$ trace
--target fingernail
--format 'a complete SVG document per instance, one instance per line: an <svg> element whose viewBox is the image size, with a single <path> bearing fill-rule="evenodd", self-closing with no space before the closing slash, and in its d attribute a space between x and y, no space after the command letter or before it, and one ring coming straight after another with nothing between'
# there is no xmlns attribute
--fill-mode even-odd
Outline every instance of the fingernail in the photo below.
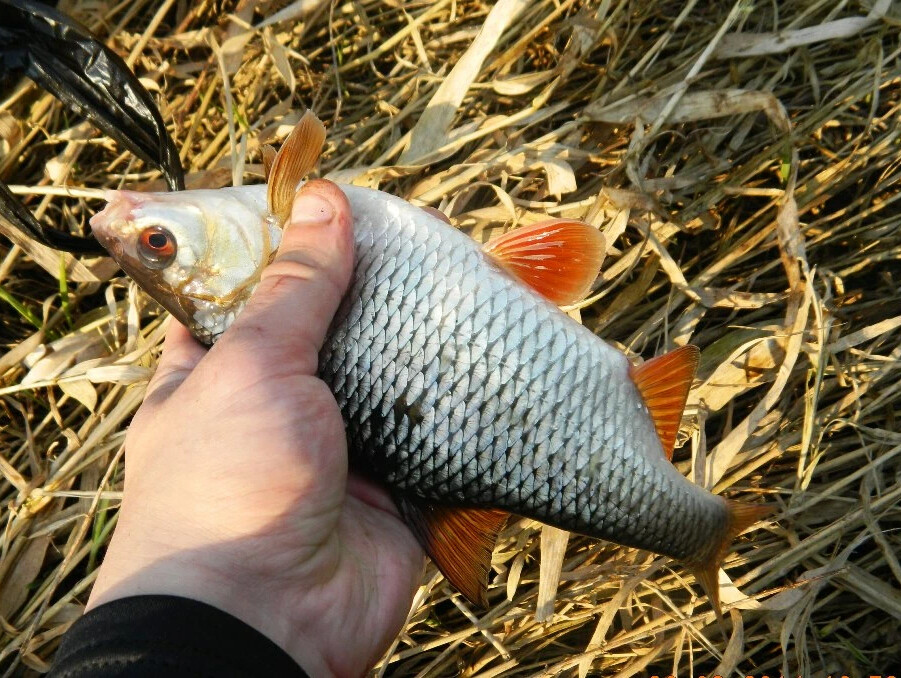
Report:
<svg viewBox="0 0 901 678"><path fill-rule="evenodd" d="M289 225L325 225L333 220L335 212L330 202L317 195L301 193L294 199Z"/></svg>

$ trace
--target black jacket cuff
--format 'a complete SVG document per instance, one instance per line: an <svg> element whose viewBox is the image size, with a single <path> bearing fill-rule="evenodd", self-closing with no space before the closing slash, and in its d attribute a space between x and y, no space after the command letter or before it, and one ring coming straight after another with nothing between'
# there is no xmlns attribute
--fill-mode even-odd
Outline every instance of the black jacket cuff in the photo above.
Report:
<svg viewBox="0 0 901 678"><path fill-rule="evenodd" d="M242 621L210 605L186 598L161 595L126 597L97 607L75 622L63 639L49 675L54 678L93 678L161 676L175 678L202 676L240 678L262 676L307 677L304 672L285 651L264 635Z"/></svg>

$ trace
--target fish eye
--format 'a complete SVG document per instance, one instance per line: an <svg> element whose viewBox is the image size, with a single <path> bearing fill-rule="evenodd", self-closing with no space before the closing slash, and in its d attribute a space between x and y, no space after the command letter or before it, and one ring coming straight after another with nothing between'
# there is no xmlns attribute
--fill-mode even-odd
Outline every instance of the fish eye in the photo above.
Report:
<svg viewBox="0 0 901 678"><path fill-rule="evenodd" d="M140 232L137 251L142 261L148 268L157 269L162 269L168 266L175 257L177 250L177 244L173 235L165 228L158 226L151 226Z"/></svg>

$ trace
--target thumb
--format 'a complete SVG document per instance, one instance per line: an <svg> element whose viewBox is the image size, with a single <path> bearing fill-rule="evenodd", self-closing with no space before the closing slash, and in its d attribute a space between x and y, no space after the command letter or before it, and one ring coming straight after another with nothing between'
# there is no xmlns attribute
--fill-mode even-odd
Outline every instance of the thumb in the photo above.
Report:
<svg viewBox="0 0 901 678"><path fill-rule="evenodd" d="M189 375L206 354L206 348L194 339L186 328L173 317L170 317L162 354L156 370L147 387L144 399L144 407L153 406L157 403L162 403L172 394Z"/></svg>
<svg viewBox="0 0 901 678"><path fill-rule="evenodd" d="M269 364L282 367L287 364L300 373L314 375L318 364L318 354L330 324L350 280L353 264L353 236L350 206L343 192L333 182L319 179L309 181L298 191L275 260L262 271L261 280L240 316L217 344L220 354L233 346L242 353L250 350Z"/></svg>

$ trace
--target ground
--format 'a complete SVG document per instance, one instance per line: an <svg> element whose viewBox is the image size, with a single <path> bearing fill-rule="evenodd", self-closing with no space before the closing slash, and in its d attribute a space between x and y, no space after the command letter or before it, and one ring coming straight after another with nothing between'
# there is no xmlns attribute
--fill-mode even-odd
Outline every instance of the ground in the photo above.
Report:
<svg viewBox="0 0 901 678"><path fill-rule="evenodd" d="M60 7L86 24L126 58L156 98L194 187L261 182L261 144L279 142L305 107L312 107L329 128L320 174L372 186L447 212L455 225L482 240L509 227L559 215L588 220L608 236L608 259L591 296L571 312L596 333L640 361L690 341L702 349L701 366L686 414L674 463L693 480L732 498L773 503L777 513L742 536L725 562L723 629L688 571L664 559L574 536L562 552L562 536L529 521L513 521L496 549L489 610L472 609L430 567L404 630L374 674L396 676L668 675L887 675L900 672L901 567L898 558L901 438L897 432L901 370L901 54L899 6L885 0L709 3L623 0L456 1L212 2L65 0ZM122 483L121 445L163 337L161 311L102 258L74 260L33 245L14 247L0 242L0 505L0 670L13 674L45 671L63 632L80 613L115 522ZM58 186L164 188L160 176L26 81L8 80L0 94L0 174L46 224L80 233L103 203L90 191L66 197Z"/></svg>

